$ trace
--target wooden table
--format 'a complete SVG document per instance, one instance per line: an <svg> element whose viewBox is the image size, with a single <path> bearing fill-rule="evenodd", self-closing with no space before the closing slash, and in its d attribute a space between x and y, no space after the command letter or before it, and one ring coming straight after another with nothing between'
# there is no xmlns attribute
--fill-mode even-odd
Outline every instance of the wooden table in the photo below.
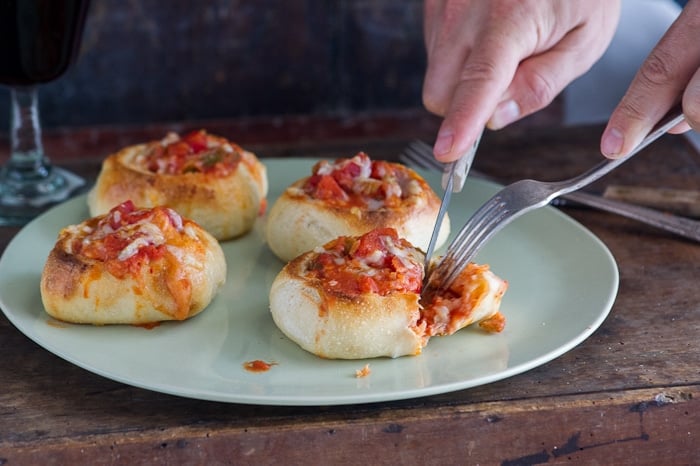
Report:
<svg viewBox="0 0 700 466"><path fill-rule="evenodd" d="M0 465L53 464L438 464L698 464L700 457L700 246L623 218L593 210L569 208L565 211L605 241L619 263L620 291L609 317L591 337L568 353L534 370L491 384L447 394L395 402L347 406L278 407L229 404L174 397L117 383L76 367L36 345L0 315ZM121 146L160 136L166 131L204 127L239 141L262 156L344 156L362 148L377 158L393 158L407 142L417 137L432 139L438 121L420 112L408 112L327 120L298 118L125 127L85 128L47 133L46 146L59 164L93 178L104 155ZM507 180L525 177L552 179L573 175L596 162L599 127L562 128L523 125L485 136L476 164L480 170ZM678 188L697 188L700 177L700 156L680 137L665 137L600 183L655 185ZM0 249L4 249L18 228L0 228Z"/></svg>

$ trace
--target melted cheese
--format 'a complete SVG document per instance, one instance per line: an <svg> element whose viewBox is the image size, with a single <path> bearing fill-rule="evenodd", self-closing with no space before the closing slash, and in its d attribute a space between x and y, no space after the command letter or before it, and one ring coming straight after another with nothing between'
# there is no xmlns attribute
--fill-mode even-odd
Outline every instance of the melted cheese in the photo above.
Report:
<svg viewBox="0 0 700 466"><path fill-rule="evenodd" d="M69 254L85 252L89 255L99 254L101 260L116 260L122 262L127 261L140 253L144 247L160 247L170 243L168 251L180 258L184 258L186 254L177 252L182 242L178 237L183 236L192 241L200 242L196 230L191 223L185 222L179 214L170 208L164 207L136 210L124 214L119 206L113 209L105 216L92 219L91 223L69 226L64 229L64 236L71 239L63 242L65 251ZM116 249L117 245L122 245Z"/></svg>

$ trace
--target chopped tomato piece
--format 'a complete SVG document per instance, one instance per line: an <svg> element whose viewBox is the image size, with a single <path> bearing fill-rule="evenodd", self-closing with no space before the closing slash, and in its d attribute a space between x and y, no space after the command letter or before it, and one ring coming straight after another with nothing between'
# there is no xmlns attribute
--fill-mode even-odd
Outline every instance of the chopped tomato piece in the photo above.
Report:
<svg viewBox="0 0 700 466"><path fill-rule="evenodd" d="M199 131L194 131L186 135L183 139L190 147L195 153L200 152L208 148L207 133L203 130L197 130Z"/></svg>
<svg viewBox="0 0 700 466"><path fill-rule="evenodd" d="M165 149L165 156L177 159L180 158L184 158L193 151L190 146L184 141L178 141L168 145Z"/></svg>
<svg viewBox="0 0 700 466"><path fill-rule="evenodd" d="M385 252L386 248L382 240L382 237L388 237L394 241L398 240L398 235L395 229L391 228L377 228L360 237L357 248L354 253L359 257L367 257L373 254L377 251L381 251Z"/></svg>
<svg viewBox="0 0 700 466"><path fill-rule="evenodd" d="M333 178L337 181L339 185L347 189L352 189L354 179L358 177L361 174L362 170L361 166L355 163L351 162L346 164L342 169L336 170L332 173Z"/></svg>
<svg viewBox="0 0 700 466"><path fill-rule="evenodd" d="M347 195L333 177L328 175L322 175L320 178L314 192L314 196L318 199L343 199L347 197Z"/></svg>
<svg viewBox="0 0 700 466"><path fill-rule="evenodd" d="M377 179L381 179L385 177L390 174L394 174L395 170L388 162L384 161L374 161L372 165L372 170L371 177Z"/></svg>
<svg viewBox="0 0 700 466"><path fill-rule="evenodd" d="M360 292L365 293L376 293L380 290L376 282L372 277L366 276L360 276L358 280L359 288Z"/></svg>

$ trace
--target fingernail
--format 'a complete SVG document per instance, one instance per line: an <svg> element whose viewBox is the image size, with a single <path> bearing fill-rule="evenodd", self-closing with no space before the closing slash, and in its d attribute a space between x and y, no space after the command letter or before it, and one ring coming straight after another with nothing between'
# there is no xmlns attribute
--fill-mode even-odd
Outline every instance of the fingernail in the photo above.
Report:
<svg viewBox="0 0 700 466"><path fill-rule="evenodd" d="M512 100L509 100L499 103L494 113L488 123L488 128L495 130L501 129L520 118L520 108L516 101Z"/></svg>
<svg viewBox="0 0 700 466"><path fill-rule="evenodd" d="M439 131L436 141L434 145L434 151L435 155L439 157L444 156L450 153L452 149L453 143L454 138L453 133L450 129L445 129Z"/></svg>
<svg viewBox="0 0 700 466"><path fill-rule="evenodd" d="M612 157L620 154L623 144L623 137L621 132L615 128L610 128L604 132L601 143L601 151L605 156Z"/></svg>

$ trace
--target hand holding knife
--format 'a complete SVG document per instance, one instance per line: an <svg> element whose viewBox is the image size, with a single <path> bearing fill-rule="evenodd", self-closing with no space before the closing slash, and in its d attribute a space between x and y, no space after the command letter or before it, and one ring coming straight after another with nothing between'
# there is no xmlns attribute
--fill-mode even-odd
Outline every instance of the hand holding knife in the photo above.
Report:
<svg viewBox="0 0 700 466"><path fill-rule="evenodd" d="M431 260L444 216L450 203L452 192L459 192L462 190L470 169L482 135L483 131L477 138L469 151L456 161L446 164L444 170L442 178L442 186L444 191L437 217L425 257L424 265L427 270Z"/></svg>

